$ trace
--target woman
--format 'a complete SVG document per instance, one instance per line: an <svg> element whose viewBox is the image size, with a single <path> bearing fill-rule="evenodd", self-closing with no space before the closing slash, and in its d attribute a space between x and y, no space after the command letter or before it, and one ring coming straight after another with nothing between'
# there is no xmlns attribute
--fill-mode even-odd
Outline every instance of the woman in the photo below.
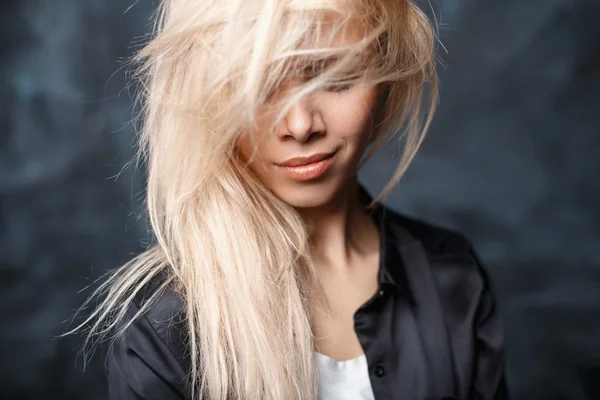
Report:
<svg viewBox="0 0 600 400"><path fill-rule="evenodd" d="M88 321L93 321L89 338L111 338L107 365L110 399L442 399L505 399L503 339L499 317L487 277L468 242L462 235L400 215L378 202L400 179L423 139L436 103L435 33L425 14L410 0L162 0L155 36L137 55L143 87L144 121L140 153L148 163L147 205L156 243L115 273L95 294L103 299ZM375 199L357 182L357 171L368 158L400 131L402 156L392 179ZM429 96L429 107L423 112L425 93Z"/></svg>

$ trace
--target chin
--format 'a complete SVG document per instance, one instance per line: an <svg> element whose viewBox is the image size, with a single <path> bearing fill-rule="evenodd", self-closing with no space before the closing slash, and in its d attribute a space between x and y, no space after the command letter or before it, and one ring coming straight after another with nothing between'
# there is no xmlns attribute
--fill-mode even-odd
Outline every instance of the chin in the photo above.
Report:
<svg viewBox="0 0 600 400"><path fill-rule="evenodd" d="M319 198L309 198L305 196L299 197L288 196L288 197L282 199L288 204L293 207L297 209L305 209L318 208L324 206L329 202L323 200Z"/></svg>
<svg viewBox="0 0 600 400"><path fill-rule="evenodd" d="M282 200L291 206L299 209L316 208L324 206L332 202L341 187L330 180L321 182L292 182L288 184L278 184L273 186L272 192Z"/></svg>

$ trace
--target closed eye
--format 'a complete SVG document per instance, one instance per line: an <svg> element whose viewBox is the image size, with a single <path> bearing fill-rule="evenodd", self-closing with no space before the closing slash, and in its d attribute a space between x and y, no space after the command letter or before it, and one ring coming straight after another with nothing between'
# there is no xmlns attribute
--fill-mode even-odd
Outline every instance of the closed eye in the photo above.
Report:
<svg viewBox="0 0 600 400"><path fill-rule="evenodd" d="M339 85L333 84L335 85L326 86L324 90L328 91L329 92L334 92L334 93L347 91L351 89L354 85L349 84L343 85Z"/></svg>

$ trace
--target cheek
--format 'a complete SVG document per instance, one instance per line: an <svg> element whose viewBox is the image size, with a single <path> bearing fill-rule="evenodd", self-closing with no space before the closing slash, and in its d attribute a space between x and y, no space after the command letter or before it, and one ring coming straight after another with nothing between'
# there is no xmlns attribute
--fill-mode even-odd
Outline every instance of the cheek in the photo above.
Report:
<svg viewBox="0 0 600 400"><path fill-rule="evenodd" d="M353 147L358 146L367 141L372 125L372 114L375 104L375 96L369 91L361 93L361 92L349 94L347 98L343 99L330 109L329 116L330 124L335 126L334 130L339 133L340 137L345 140L348 144L352 143Z"/></svg>
<svg viewBox="0 0 600 400"><path fill-rule="evenodd" d="M260 180L264 182L268 180L269 172L269 163L265 160L264 153L265 155L266 144L261 140L258 134L253 142L251 138L247 133L239 136L236 140L235 149L240 159L246 164L247 168L255 174Z"/></svg>
<svg viewBox="0 0 600 400"><path fill-rule="evenodd" d="M254 127L254 133L247 131L239 134L235 141L235 149L246 161L252 154L254 151L254 157L251 163L255 163L260 157L262 150L265 146L263 135L261 134L268 122L264 116L258 114Z"/></svg>
<svg viewBox="0 0 600 400"><path fill-rule="evenodd" d="M237 137L235 141L235 149L237 153L241 156L243 160L247 160L251 152L252 148L252 143L249 137L246 133L240 133Z"/></svg>

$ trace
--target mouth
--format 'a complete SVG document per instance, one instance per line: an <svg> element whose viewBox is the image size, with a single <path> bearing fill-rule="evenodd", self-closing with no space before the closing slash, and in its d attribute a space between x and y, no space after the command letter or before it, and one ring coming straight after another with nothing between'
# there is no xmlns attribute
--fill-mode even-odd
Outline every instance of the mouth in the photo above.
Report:
<svg viewBox="0 0 600 400"><path fill-rule="evenodd" d="M333 156L336 151L326 153L318 153L305 157L295 157L287 160L281 163L276 164L282 167L297 167L309 165L329 158Z"/></svg>
<svg viewBox="0 0 600 400"><path fill-rule="evenodd" d="M319 153L306 157L298 157L287 160L284 163L276 164L281 170L283 174L297 181L306 181L316 179L324 175L334 161L337 150L329 153Z"/></svg>

